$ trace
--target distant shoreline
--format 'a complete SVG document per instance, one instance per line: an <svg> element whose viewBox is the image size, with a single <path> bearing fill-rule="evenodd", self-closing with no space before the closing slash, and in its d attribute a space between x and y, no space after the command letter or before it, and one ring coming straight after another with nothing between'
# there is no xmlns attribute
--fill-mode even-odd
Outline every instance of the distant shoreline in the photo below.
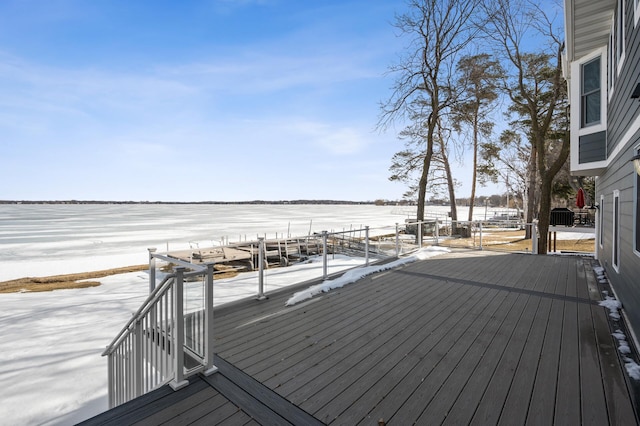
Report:
<svg viewBox="0 0 640 426"><path fill-rule="evenodd" d="M52 205L60 204L67 205L97 204L136 205L186 205L190 204L199 205L295 205L311 204L322 205L396 205L408 206L408 203L401 201L384 201L380 200L374 201L356 201L334 200L285 200L275 201L263 200L241 201L137 201L112 201L90 200L0 200L0 204L20 204L35 205L39 204Z"/></svg>

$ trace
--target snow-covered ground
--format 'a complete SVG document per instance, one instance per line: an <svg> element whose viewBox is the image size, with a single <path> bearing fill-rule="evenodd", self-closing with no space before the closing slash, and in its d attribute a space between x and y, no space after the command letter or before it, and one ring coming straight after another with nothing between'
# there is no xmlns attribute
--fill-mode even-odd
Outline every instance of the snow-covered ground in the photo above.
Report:
<svg viewBox="0 0 640 426"><path fill-rule="evenodd" d="M58 290L53 292L0 294L1 309L0 314L0 424L13 425L62 425L77 423L108 409L107 392L107 364L101 353L146 298L148 290L148 273L138 272L111 276L101 280L101 286L82 289ZM374 272L442 253L440 248L424 248L419 252L388 265L361 267L365 259L342 256L329 257L328 270L330 274L354 267L342 277L326 281L318 287L307 290L301 298L307 298L318 292L342 286ZM264 283L266 292L322 276L322 259L316 258L311 262L266 271ZM257 272L242 274L232 279L215 281L214 304L218 305L257 294Z"/></svg>

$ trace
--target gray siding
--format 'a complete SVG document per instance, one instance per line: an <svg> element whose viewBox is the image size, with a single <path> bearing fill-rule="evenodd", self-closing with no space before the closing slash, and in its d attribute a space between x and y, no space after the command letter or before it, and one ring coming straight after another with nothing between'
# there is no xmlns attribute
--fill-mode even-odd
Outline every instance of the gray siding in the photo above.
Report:
<svg viewBox="0 0 640 426"><path fill-rule="evenodd" d="M628 316L634 330L640 337L640 261L640 256L634 251L635 227L635 202L636 198L635 175L632 165L629 161L634 154L634 148L640 141L640 130L627 142L620 153L596 182L596 199L600 200L600 194L604 195L604 202L600 207L603 211L603 248L598 247L598 254L601 264L606 268L608 277ZM608 106L608 156L622 142L623 137L640 113L640 101L629 98L640 78L640 27L634 27L633 2L627 0L626 23L625 35L626 39L625 60L621 72L616 78L613 95ZM613 193L616 189L620 193L620 227L619 272L612 267L613 233Z"/></svg>
<svg viewBox="0 0 640 426"><path fill-rule="evenodd" d="M606 160L607 155L606 138L606 131L595 133L579 137L579 164Z"/></svg>
<svg viewBox="0 0 640 426"><path fill-rule="evenodd" d="M597 200L604 194L604 202L600 207L603 213L603 235L602 248L598 248L598 254L601 264L607 269L607 275L616 293L623 305L637 334L640 334L640 281L636 278L640 276L640 257L634 250L635 229L634 224L635 220L634 211L636 189L633 168L629 160L633 154L633 144L629 146L597 181ZM613 239L613 195L615 190L619 190L620 217L619 271L615 270L612 265ZM640 141L640 132L633 140L636 144Z"/></svg>
<svg viewBox="0 0 640 426"><path fill-rule="evenodd" d="M634 28L634 22L633 1L626 1L627 8L626 15L626 27L625 34L626 41L625 58L621 72L616 78L614 85L614 91L608 106L607 118L608 124L608 156L616 148L620 140L626 131L628 124L634 120L640 113L640 102L636 99L631 99L631 95L636 86L640 81L640 28Z"/></svg>

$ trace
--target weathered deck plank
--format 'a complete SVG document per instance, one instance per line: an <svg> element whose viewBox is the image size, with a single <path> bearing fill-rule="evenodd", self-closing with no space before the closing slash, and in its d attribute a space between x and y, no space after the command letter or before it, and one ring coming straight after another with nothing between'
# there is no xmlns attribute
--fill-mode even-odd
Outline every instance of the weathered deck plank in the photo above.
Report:
<svg viewBox="0 0 640 426"><path fill-rule="evenodd" d="M519 363L523 345L526 343L522 338L523 326L516 324L513 328L508 340L505 343L503 353L496 367L478 404L472 419L472 424L497 424L501 416L505 406L505 402L509 396L513 381L513 372L517 370ZM527 270L522 276L520 281L526 280L532 274L531 270ZM544 281L544 275L539 267L538 272L538 282ZM550 270L552 274L558 271ZM519 287L525 287L522 282ZM534 286L534 289L539 289L539 286ZM547 282L543 288L546 288Z"/></svg>
<svg viewBox="0 0 640 426"><path fill-rule="evenodd" d="M527 317L519 324L506 348L512 355L512 378L500 413L499 424L524 424L528 414L530 396L533 391L540 354L548 322L547 321L551 304L549 300L543 297L546 290L557 289L559 279L550 282L545 274L550 273L552 277L561 277L561 265L558 261L549 265L549 269L538 273L536 281L531 286L532 290L537 291L540 296L533 296L531 302L536 304L535 316ZM497 374L504 374L508 375L508 371L503 371Z"/></svg>
<svg viewBox="0 0 640 426"><path fill-rule="evenodd" d="M362 357L358 357L353 361L357 363L351 369L349 364L345 365L345 369L336 371L333 380L324 387L321 392L309 399L308 409L323 418L333 415L336 416L346 408L366 407L361 398L356 406L347 402L354 400L353 396L361 394L363 389L370 389L377 387L385 388L377 383L379 375L385 372L386 365L392 369L394 375L399 376L398 356L403 360L404 374L408 374L420 359L421 354L426 353L428 346L434 348L434 342L445 337L444 332L432 334L432 342L426 342L421 331L432 326L447 329L443 315L444 311L438 311L436 317L430 319L427 315L420 321L414 321L411 327L405 330L407 332L392 337L377 349L373 345ZM323 400L327 401L327 397L320 398L324 395L332 395L334 399L328 399L335 404L325 406L317 401ZM359 408L361 418L368 413ZM475 297L472 293L471 298Z"/></svg>
<svg viewBox="0 0 640 426"><path fill-rule="evenodd" d="M330 370L332 378L337 375L339 371L334 368L334 364L338 365L340 370L349 369L348 365L352 364L361 358L366 357L380 349L393 350L397 345L390 340L398 337L398 330L402 330L400 336L408 335L416 324L429 320L438 321L436 315L443 313L439 307L444 305L446 298L437 298L424 302L432 290L425 288L424 294L418 293L412 301L394 309L390 306L386 306L374 323L366 318L355 327L353 332L344 336L339 345L326 342L320 351L313 353L306 353L307 358L303 365L310 363L322 366L318 371L318 377ZM299 383L287 383L285 388L279 390L285 394L304 386L304 382ZM329 377L324 377L314 384L319 387ZM445 290L444 296L453 295ZM418 315L421 310L425 312L424 316ZM419 320L410 314L421 316ZM280 380L287 376L279 375ZM397 309L402 309L402 313L398 313Z"/></svg>
<svg viewBox="0 0 640 426"><path fill-rule="evenodd" d="M241 387L254 388L253 379L327 424L376 424L381 417L390 425L419 424L637 424L635 409L609 327L606 310L594 302L600 299L589 260L576 258L471 252L463 257L453 254L415 263L364 278L358 282L289 308L283 305L293 291L277 292L264 302L247 300L216 311L216 352L254 379L238 378ZM248 394L231 403L211 389L196 389L167 407L162 395L136 411L135 419L147 424L255 424L279 418L270 410L237 408L252 401ZM288 405L262 400L265 407ZM199 381L223 380L214 376ZM266 398L277 397L261 391Z"/></svg>

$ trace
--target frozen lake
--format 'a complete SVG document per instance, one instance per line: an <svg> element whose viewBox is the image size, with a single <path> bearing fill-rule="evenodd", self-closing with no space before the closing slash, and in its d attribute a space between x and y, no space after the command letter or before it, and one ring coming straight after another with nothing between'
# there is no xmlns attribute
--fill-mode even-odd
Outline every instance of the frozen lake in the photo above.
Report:
<svg viewBox="0 0 640 426"><path fill-rule="evenodd" d="M259 236L270 238L278 236L304 236L311 232L338 231L370 226L373 234L395 232L395 223L402 223L410 215L415 218L415 208L367 205L218 205L196 204L120 204L24 205L0 205L0 281L29 276L41 276L88 271L143 264L148 261L147 249L153 247L160 251L188 249L192 245L209 246L219 243L223 238L233 241L254 240ZM474 218L483 219L502 209L475 207ZM427 213L446 216L450 210L448 206L428 206ZM467 218L468 207L458 207L459 219Z"/></svg>

